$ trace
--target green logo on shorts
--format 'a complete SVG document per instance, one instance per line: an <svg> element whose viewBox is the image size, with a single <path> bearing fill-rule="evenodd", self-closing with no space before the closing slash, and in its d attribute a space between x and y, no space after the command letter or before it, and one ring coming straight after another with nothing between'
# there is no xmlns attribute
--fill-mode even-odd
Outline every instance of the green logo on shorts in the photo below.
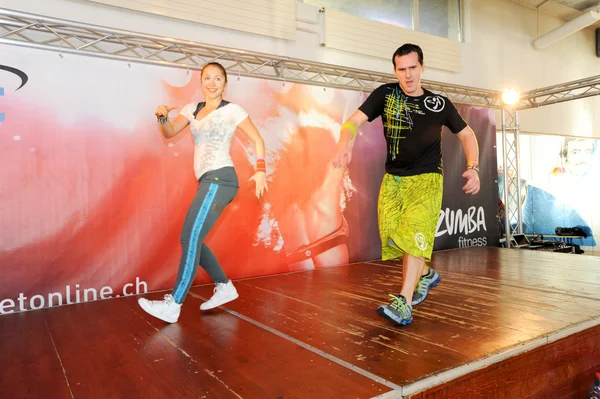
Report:
<svg viewBox="0 0 600 399"><path fill-rule="evenodd" d="M416 246L421 250L426 250L428 246L427 241L424 235L425 234L418 232L420 233L416 233L414 238Z"/></svg>

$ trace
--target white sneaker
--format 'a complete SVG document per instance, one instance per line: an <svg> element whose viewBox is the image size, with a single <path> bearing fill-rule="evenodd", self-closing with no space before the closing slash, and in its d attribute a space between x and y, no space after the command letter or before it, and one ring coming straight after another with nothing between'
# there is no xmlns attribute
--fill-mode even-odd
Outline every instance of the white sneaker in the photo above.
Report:
<svg viewBox="0 0 600 399"><path fill-rule="evenodd" d="M217 283L214 291L214 295L207 301L200 305L200 310L206 310L211 309L217 307L234 300L238 298L239 294L233 285L231 279L226 283Z"/></svg>
<svg viewBox="0 0 600 399"><path fill-rule="evenodd" d="M144 298L139 298L138 303L142 309L151 315L168 323L176 323L180 314L181 308L181 304L177 304L171 294L164 295L164 300L157 300L151 301Z"/></svg>

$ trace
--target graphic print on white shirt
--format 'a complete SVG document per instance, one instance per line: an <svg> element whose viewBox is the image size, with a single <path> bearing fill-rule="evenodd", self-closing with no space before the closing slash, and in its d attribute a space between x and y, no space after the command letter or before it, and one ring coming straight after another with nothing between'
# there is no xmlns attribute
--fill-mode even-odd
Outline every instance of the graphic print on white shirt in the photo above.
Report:
<svg viewBox="0 0 600 399"><path fill-rule="evenodd" d="M198 103L189 103L179 113L188 119L195 145L194 148L194 169L197 180L206 172L229 166L233 167L233 161L230 154L232 139L238 125L249 116L244 109L238 105L231 103L216 109L200 120L196 120L193 115Z"/></svg>

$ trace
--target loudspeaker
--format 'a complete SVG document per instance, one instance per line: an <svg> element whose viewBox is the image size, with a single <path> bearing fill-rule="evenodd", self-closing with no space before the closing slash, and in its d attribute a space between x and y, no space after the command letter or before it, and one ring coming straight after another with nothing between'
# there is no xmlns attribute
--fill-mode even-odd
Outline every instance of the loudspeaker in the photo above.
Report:
<svg viewBox="0 0 600 399"><path fill-rule="evenodd" d="M600 59L600 28L597 28L596 31L596 54Z"/></svg>

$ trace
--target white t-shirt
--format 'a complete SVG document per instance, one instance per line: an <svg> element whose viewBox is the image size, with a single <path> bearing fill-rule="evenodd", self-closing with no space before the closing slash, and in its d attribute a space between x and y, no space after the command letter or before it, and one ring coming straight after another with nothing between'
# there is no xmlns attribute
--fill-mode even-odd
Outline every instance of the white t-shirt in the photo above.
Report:
<svg viewBox="0 0 600 399"><path fill-rule="evenodd" d="M242 107L236 104L230 103L214 110L201 120L196 120L193 115L198 103L188 103L179 113L188 119L195 145L194 152L194 169L197 180L206 172L229 166L233 166L233 162L230 154L232 139L238 125L249 116Z"/></svg>

